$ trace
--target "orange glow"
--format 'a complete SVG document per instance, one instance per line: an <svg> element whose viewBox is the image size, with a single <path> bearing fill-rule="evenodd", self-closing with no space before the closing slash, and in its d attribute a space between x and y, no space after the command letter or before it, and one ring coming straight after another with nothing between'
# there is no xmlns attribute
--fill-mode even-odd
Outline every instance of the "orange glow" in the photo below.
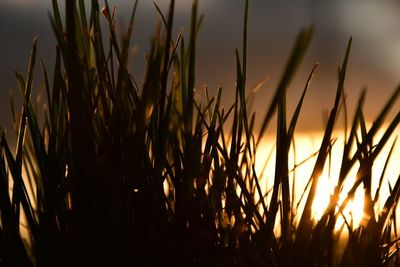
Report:
<svg viewBox="0 0 400 267"><path fill-rule="evenodd" d="M290 185L294 181L294 206L300 201L299 209L296 212L295 223L299 221L306 200L308 195L310 186L306 187L313 169L316 159L315 154L318 150L324 133L304 133L295 135L295 149L291 148L289 157ZM333 146L330 158L328 157L323 171L318 182L316 195L312 207L313 216L315 220L320 219L327 207L336 185L342 160L343 148L344 141L343 132L339 132L334 133L333 138L337 138ZM275 137L265 138L264 142L258 149L256 161L256 172L261 179L261 183L265 191L269 190L273 187L275 160ZM350 200L338 218L336 229L340 229L346 221L353 229L358 227L362 222L364 215L364 189L362 183L356 190L354 198ZM376 213L381 210L389 194L389 182L392 187L400 173L399 164L394 164L400 160L400 156L395 147L392 157L387 167L386 173L383 181L379 200L375 208ZM374 198L380 176L390 148L393 143L395 135L388 142L378 158L376 159L372 169L372 198ZM346 198L349 191L355 182L359 165L357 162L347 177L339 196L339 205ZM269 158L263 174L262 172L265 161ZM378 140L383 133L379 133L376 140ZM305 192L303 197L300 202L303 192Z"/></svg>

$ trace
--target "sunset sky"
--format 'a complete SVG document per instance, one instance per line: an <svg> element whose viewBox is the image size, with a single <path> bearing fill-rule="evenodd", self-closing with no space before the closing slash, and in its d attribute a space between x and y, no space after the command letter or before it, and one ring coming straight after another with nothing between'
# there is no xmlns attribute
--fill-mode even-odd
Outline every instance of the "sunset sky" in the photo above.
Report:
<svg viewBox="0 0 400 267"><path fill-rule="evenodd" d="M292 110L305 83L309 72L315 62L319 62L320 66L305 102L305 106L300 118L300 130L313 130L323 129L323 111L329 109L333 103L337 77L337 69L343 58L348 38L353 35L353 46L347 76L346 89L349 96L348 101L350 108L355 104L361 88L366 85L368 89L366 108L367 119L372 120L395 87L400 81L400 3L396 1L344 1L324 1L306 0L298 1L294 4L290 1L250 0L249 38L248 89L267 76L272 77L257 96L256 107L260 120L266 106L270 101L270 96L275 89L297 33L301 28L311 25L315 26L314 38L301 68L289 90L289 110ZM0 125L9 125L10 119L8 95L10 90L14 91L14 96L19 97L19 92L16 88L15 70L25 72L33 36L37 35L39 39L38 57L44 60L50 69L54 57L55 43L48 17L51 1L41 0L0 0ZM200 93L206 83L211 91L215 92L219 85L223 86L226 107L230 103L234 89L235 78L234 49L241 48L241 39L244 1L236 0L200 0L200 13L205 14L205 19L199 38L196 85ZM140 81L144 70L144 54L148 49L148 43L157 20L157 15L151 0L141 0L139 4L135 34L132 42L139 50L132 62L135 77ZM188 33L190 12L190 0L177 0L176 29L182 27ZM127 21L128 12L134 4L131 0L114 0L109 4L116 5L121 24ZM157 0L161 7L166 10L168 0Z"/></svg>

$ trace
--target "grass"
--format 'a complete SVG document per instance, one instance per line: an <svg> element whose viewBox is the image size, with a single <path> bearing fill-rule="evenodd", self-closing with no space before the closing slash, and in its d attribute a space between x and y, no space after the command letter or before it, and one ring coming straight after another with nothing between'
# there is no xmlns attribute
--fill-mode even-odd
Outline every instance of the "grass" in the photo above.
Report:
<svg viewBox="0 0 400 267"><path fill-rule="evenodd" d="M261 129L255 129L255 113L250 113L249 96L246 86L247 68L247 22L249 0L244 1L243 51L236 51L236 94L234 103L226 109L222 106L222 89L212 98L207 93L205 102L197 102L194 97L197 35L203 18L198 16L197 1L193 1L189 39L181 33L173 35L174 0L165 14L156 4L160 17L160 24L154 33L147 59L144 83L140 87L127 67L131 37L138 3L134 3L128 27L119 40L115 27L116 14L106 1L101 10L97 0L93 0L88 14L83 0L65 0L66 10L63 17L60 13L57 1L53 0L52 25L57 41L57 54L52 75L40 64L47 103L44 109L36 109L31 99L36 59L36 38L33 44L27 75L16 74L23 97L21 112L13 111L17 137L16 152L11 152L4 130L0 130L0 260L2 266L390 266L399 264L396 207L400 192L400 179L393 185L386 199L377 191L371 193L372 165L384 147L392 145L387 161L392 153L394 144L388 143L400 121L400 112L386 125L387 117L400 93L400 87L396 89L371 126L367 128L363 113L365 91L361 94L349 129L344 130L346 135L337 186L322 217L316 222L312 216L312 208L320 175L329 160L334 139L333 133L340 109L347 110L344 95L346 68L351 48L350 38L339 73L337 91L308 185L304 190L304 210L297 210L293 195L295 191L290 181L289 156L293 143L296 126L307 90L317 67L313 68L293 114L287 114L286 91L312 39L313 28L308 28L299 33L276 91L264 115ZM259 174L255 170L256 152L267 129L276 122L276 161L274 171L274 183L271 193L261 187ZM365 190L365 206L366 222L355 228L347 222L340 232L335 230L336 223L357 189L362 186ZM357 178L343 203L338 200L351 168L358 168ZM349 233L342 252L338 253L339 235L344 231ZM375 214L378 201L385 202L384 207ZM102 28L101 19L107 23L108 31ZM378 131L384 131L382 137L377 137Z"/></svg>

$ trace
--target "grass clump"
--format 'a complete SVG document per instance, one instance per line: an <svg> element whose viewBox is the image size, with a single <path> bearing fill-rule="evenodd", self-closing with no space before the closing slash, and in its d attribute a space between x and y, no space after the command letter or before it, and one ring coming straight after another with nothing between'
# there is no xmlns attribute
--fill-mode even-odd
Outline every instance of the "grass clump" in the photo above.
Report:
<svg viewBox="0 0 400 267"><path fill-rule="evenodd" d="M351 38L340 70L336 97L329 116L308 188L304 189L305 199L304 210L298 211L293 200L294 191L289 181L289 154L302 105L316 67L311 72L294 113L289 117L286 108L287 89L310 43L313 31L311 27L299 33L281 80L263 119L260 130L255 129L255 113L250 114L246 95L247 37L247 17L249 1L245 1L243 47L242 52L236 51L236 93L234 103L226 109L222 105L222 88L215 97L206 96L206 102L197 102L194 97L196 52L196 41L202 18L198 17L197 1L193 1L189 36L187 41L181 32L174 36L173 27L175 0L171 0L168 13L164 14L156 5L162 21L154 33L147 59L147 71L141 87L127 68L131 35L133 31L137 5L135 1L128 27L119 42L115 29L115 11L106 2L101 10L97 0L93 0L88 14L83 0L65 0L66 10L63 23L57 1L53 0L53 13L51 21L57 41L57 54L51 79L42 63L42 70L47 101L43 114L35 109L31 99L36 58L36 39L33 45L27 76L17 74L18 83L23 93L23 105L19 117L14 121L18 138L15 154L11 150L3 129L0 144L0 259L4 266L332 266L387 266L398 263L398 242L395 210L400 191L400 179L396 180L379 215L375 214L380 188L372 195L371 176L372 165L400 122L400 113L383 129L384 135L377 140L377 135L400 92L400 87L396 90L368 130L363 115L364 91L361 96L345 141L338 183L325 212L317 222L313 219L311 210L320 176L329 157L334 140L332 133L343 100L345 76L351 45ZM256 151L267 129L272 122L277 113L276 156L272 194L262 188L255 168ZM358 228L346 223L348 240L340 256L336 251L339 240L335 225L346 205L361 185L365 188L365 213L369 219ZM349 171L356 166L358 170L356 181L343 202L338 200ZM107 23L108 32L101 28L101 19Z"/></svg>

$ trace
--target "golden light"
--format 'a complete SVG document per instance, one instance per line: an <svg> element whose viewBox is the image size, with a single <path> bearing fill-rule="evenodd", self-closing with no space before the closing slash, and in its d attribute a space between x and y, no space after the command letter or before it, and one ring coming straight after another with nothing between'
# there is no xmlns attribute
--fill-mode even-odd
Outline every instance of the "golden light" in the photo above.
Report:
<svg viewBox="0 0 400 267"><path fill-rule="evenodd" d="M315 197L316 201L314 201L312 207L313 213L313 217L318 220L322 217L323 214L329 203L331 193L331 186L329 181L329 177L325 175L322 175L319 179L317 187L316 195Z"/></svg>
<svg viewBox="0 0 400 267"><path fill-rule="evenodd" d="M294 186L293 205L297 205L300 201L294 222L297 223L302 212L310 187L308 183L316 160L316 155L323 137L323 132L319 133L309 133L297 134L295 137L295 145L291 147L289 158L290 184ZM319 220L325 212L330 200L336 186L342 161L344 138L341 131L334 133L335 142L332 148L331 154L328 158L323 171L318 181L315 199L312 205L312 212L314 220ZM256 171L266 192L273 187L275 160L275 137L273 136L265 139L264 143L260 146L257 152L256 165ZM335 227L337 231L347 224L354 229L358 227L362 222L364 215L364 188L362 183L358 187L353 198L351 199L340 213ZM389 194L389 184L393 186L400 173L400 165L395 163L400 161L400 153L393 153L392 157L387 166L384 178L382 182L380 193L377 204L374 207L377 212L381 210ZM374 198L378 183L388 156L389 150L396 136L393 136L375 161L372 170L372 198ZM356 176L359 165L357 162L349 173L342 188L339 198L338 204L340 205L347 196L349 191L356 181ZM376 140L379 140L383 133L378 133ZM339 207L336 207L336 211L339 212Z"/></svg>

